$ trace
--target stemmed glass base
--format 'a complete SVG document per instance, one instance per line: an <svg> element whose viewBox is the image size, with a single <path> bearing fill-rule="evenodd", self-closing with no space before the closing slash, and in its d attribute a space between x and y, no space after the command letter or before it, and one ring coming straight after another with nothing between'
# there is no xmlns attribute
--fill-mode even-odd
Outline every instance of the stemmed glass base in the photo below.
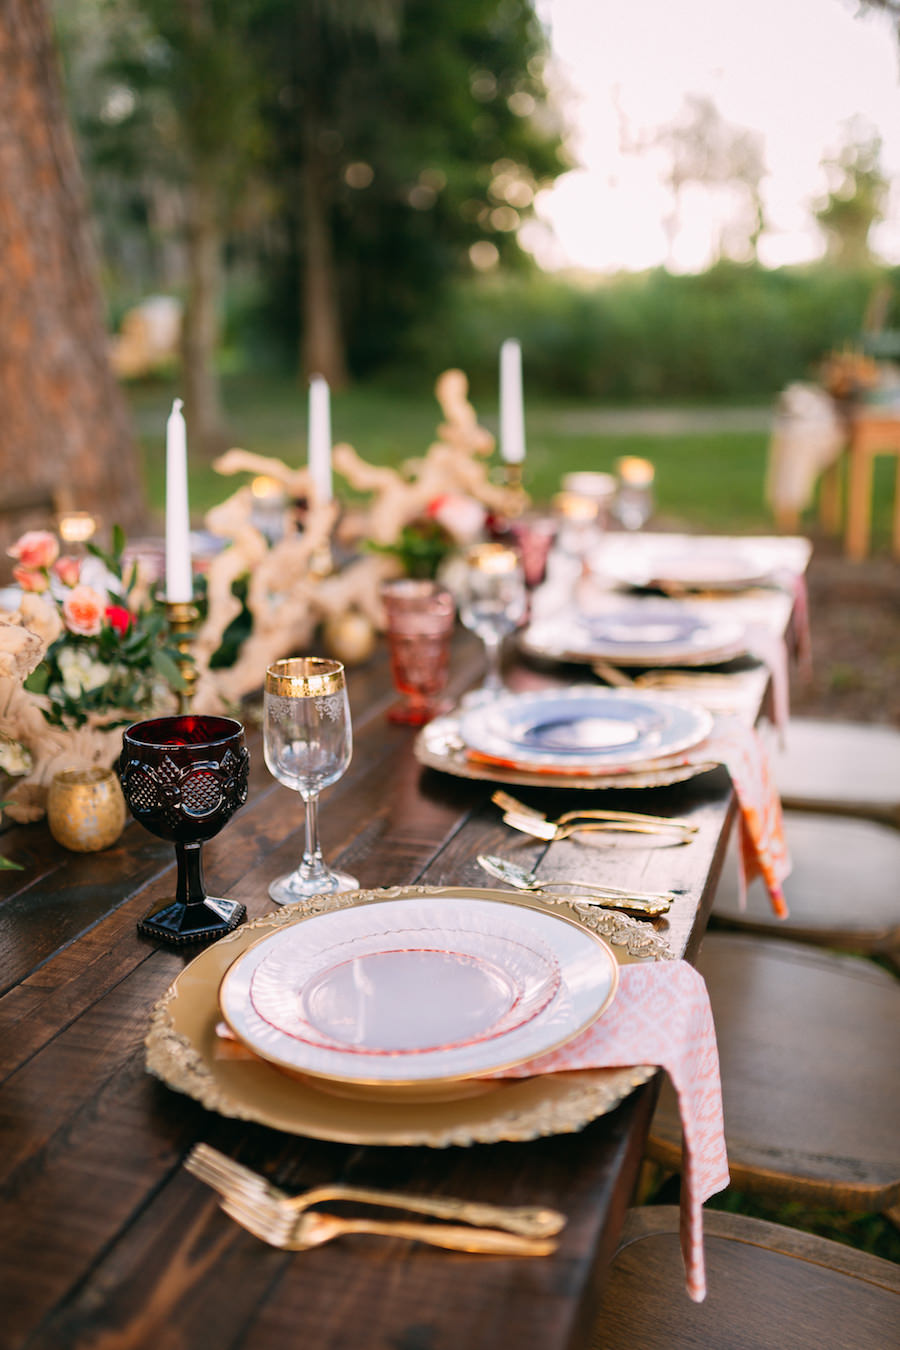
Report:
<svg viewBox="0 0 900 1350"><path fill-rule="evenodd" d="M200 903L187 905L179 901L166 900L161 907L151 912L137 923L137 932L175 946L212 941L237 928L246 919L246 907L240 902L208 896Z"/></svg>
<svg viewBox="0 0 900 1350"><path fill-rule="evenodd" d="M337 893L359 889L359 881L349 874L338 871L328 871L324 877L305 875L303 866L276 879L268 887L270 897L277 903L281 905L293 903L316 895Z"/></svg>
<svg viewBox="0 0 900 1350"><path fill-rule="evenodd" d="M175 900L168 898L138 922L138 932L173 945L213 941L236 928L246 918L246 907L238 901L207 895L203 877L201 844L197 842L176 842L177 876Z"/></svg>

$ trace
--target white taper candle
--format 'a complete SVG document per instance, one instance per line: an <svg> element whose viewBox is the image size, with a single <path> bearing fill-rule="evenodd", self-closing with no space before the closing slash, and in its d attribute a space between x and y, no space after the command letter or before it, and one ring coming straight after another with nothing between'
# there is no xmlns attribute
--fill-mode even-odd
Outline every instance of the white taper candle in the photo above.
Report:
<svg viewBox="0 0 900 1350"><path fill-rule="evenodd" d="M167 423L166 439L166 597L169 602L190 602L193 597L188 495L186 423L181 411L183 404L181 399L175 398Z"/></svg>
<svg viewBox="0 0 900 1350"><path fill-rule="evenodd" d="M332 447L330 401L330 391L326 379L318 374L310 378L308 409L308 466L316 499L322 503L332 500Z"/></svg>
<svg viewBox="0 0 900 1350"><path fill-rule="evenodd" d="M500 357L500 448L502 460L507 463L521 463L525 456L524 410L523 402L521 348L517 340L508 338L502 343Z"/></svg>

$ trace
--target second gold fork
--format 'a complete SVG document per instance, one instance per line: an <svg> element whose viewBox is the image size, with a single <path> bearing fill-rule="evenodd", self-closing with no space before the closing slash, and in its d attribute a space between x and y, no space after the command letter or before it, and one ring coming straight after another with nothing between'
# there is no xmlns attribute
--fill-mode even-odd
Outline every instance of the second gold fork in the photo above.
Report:
<svg viewBox="0 0 900 1350"><path fill-rule="evenodd" d="M198 1143L184 1162L185 1168L224 1197L248 1196L265 1199L267 1203L291 1217L325 1200L345 1200L399 1209L483 1227L496 1227L529 1237L547 1237L558 1233L566 1223L565 1215L552 1209L535 1206L512 1207L446 1197L422 1197L334 1183L311 1188L298 1195L291 1195L268 1182L264 1177L204 1143Z"/></svg>

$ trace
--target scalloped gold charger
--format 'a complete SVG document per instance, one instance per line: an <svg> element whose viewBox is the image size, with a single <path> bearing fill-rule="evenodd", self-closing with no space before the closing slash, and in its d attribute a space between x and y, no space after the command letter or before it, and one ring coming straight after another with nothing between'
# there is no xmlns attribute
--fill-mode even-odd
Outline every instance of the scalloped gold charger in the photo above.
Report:
<svg viewBox="0 0 900 1350"><path fill-rule="evenodd" d="M255 1121L286 1132L327 1140L359 1144L438 1147L531 1139L546 1135L576 1131L611 1109L656 1072L652 1066L582 1071L494 1083L481 1095L434 1102L345 1099L316 1089L306 1080L294 1078L261 1060L223 1057L218 1053L219 987L226 970L236 958L267 933L339 907L403 898L452 896L499 900L528 908L549 909L538 900L493 889L408 887L316 897L250 922L201 952L180 974L154 1009L146 1043L146 1069L174 1088L224 1116ZM578 918L620 945L613 949L621 962L629 945L634 956L653 951L642 938L651 930L610 913L590 914L573 909Z"/></svg>

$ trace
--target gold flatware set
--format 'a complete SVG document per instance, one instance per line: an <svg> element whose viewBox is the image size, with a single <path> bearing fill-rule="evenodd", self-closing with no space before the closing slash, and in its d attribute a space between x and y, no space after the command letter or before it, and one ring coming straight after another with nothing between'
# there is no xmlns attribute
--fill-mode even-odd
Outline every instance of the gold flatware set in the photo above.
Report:
<svg viewBox="0 0 900 1350"><path fill-rule="evenodd" d="M689 842L699 829L696 824L680 817L663 817L630 812L599 809L582 809L565 812L556 819L549 819L546 815L499 789L492 796L492 801L502 809L506 823L523 832L548 841L556 841L581 831L630 832L679 836L672 841L678 843Z"/></svg>
<svg viewBox="0 0 900 1350"><path fill-rule="evenodd" d="M501 1206L446 1197L422 1197L335 1183L315 1187L293 1196L269 1183L265 1178L202 1142L194 1147L183 1166L220 1195L222 1209L246 1229L269 1244L285 1250L307 1250L344 1235L361 1233L405 1238L459 1251L513 1255L545 1255L556 1250L555 1236L565 1226L565 1216L548 1208ZM419 1223L368 1218L346 1218L320 1212L312 1213L309 1207L327 1201L350 1201L404 1210L454 1222Z"/></svg>

